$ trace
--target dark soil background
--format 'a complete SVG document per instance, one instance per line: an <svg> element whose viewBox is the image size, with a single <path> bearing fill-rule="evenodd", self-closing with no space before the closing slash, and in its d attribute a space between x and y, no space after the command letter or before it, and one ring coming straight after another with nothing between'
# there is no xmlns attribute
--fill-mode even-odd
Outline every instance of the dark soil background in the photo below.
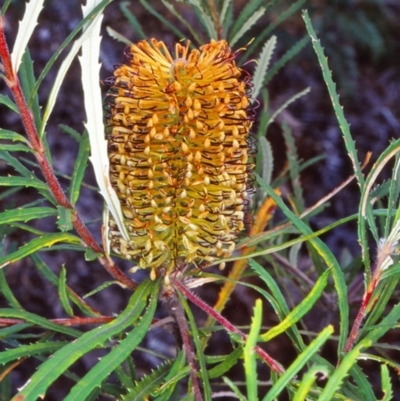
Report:
<svg viewBox="0 0 400 401"><path fill-rule="evenodd" d="M342 101L362 161L369 150L374 160L388 144L391 138L398 138L400 131L400 41L399 37L400 3L396 0L377 1L335 0L312 0L307 5L329 59ZM268 86L272 111L277 108L295 93L307 87L311 87L311 93L291 105L268 130L267 137L272 143L275 163L274 174L278 175L286 165L285 147L279 123L285 122L290 126L295 137L300 159L307 160L318 155L325 155L324 159L302 173L301 179L306 203L309 207L331 191L353 173L316 57L309 44L301 53L279 72ZM55 169L61 174L71 175L77 153L77 143L58 128L59 124L66 124L82 133L85 117L83 105L79 63L75 60L64 83L55 108L47 128L47 132ZM80 1L48 0L29 46L37 77L55 51L81 19ZM17 298L27 310L47 318L66 317L58 301L57 290L44 279L29 260L24 260L9 267L6 272L7 279ZM98 262L88 262L78 253L53 251L41 254L54 272L59 273L61 266L65 265L68 273L68 283L79 295L84 295L111 278ZM313 229L318 229L357 211L359 195L357 184L351 184L332 199L330 206L312 220ZM344 264L359 254L355 224L348 224L336 229L323 239ZM78 205L81 215L99 241L103 205L101 197L93 190L84 187ZM234 294L224 314L236 325L248 325L256 295L240 287ZM92 297L89 302L104 315L116 314L124 308L130 295L129 291L113 286ZM147 36L163 40L171 48L177 38L137 2L132 0L129 8L141 23ZM274 31L278 38L278 46L275 55L275 60L306 34L301 15L295 15ZM104 29L101 58L102 64L102 80L111 76L115 65L123 61L125 45L110 38ZM134 42L139 39L119 9L121 1L116 0L106 10L103 26L110 26ZM175 344L173 336L160 329L152 331L144 345L153 350L174 356ZM24 1L14 0L6 16L6 33L11 49L24 8ZM280 337L267 346L267 351L284 365L288 366L295 354L291 352L287 338ZM37 367L38 363L32 357L12 372L12 385L14 389L23 385ZM35 200L35 190L22 190L12 198L0 199L0 210L23 205ZM322 309L314 312L311 321L307 321L309 330L319 330L329 322L336 325L335 315ZM0 104L0 126L23 133L18 116ZM230 351L230 341L227 335L220 334L212 339L209 350L211 354L222 354ZM57 383L45 397L45 401L61 401L67 393L72 382L65 380ZM279 11L287 7L290 2L283 2L280 8L274 9L254 27L249 35L249 40L276 19ZM139 374L149 372L159 361L154 357L143 353L137 355ZM39 91L40 104L44 106L60 61L51 70ZM72 370L81 375L95 363L102 354L94 352L75 365ZM30 237L26 232L12 231L6 238L5 245L25 243ZM218 285L207 285L199 291L205 301L212 303L216 301ZM364 366L379 395L380 379L376 365L369 363ZM195 15L188 6L176 4L186 19L200 31ZM151 1L155 8L185 32L185 28L171 16L160 1ZM242 380L242 369L238 366L228 374L234 380ZM37 223L37 228L50 231L54 220ZM335 363L335 348L327 346L325 356ZM95 185L92 167L88 167L85 182ZM5 175L13 172L0 159L0 174ZM272 324L275 318L273 312L265 306L266 319ZM235 14L239 13L247 1L235 1ZM398 377L393 375L394 386L400 391ZM118 260L119 265L127 271L129 264ZM0 82L1 93L8 93L4 83ZM356 297L353 312L357 311L360 299ZM267 370L260 375L261 380L268 380ZM399 344L393 335L385 341ZM62 183L67 189L68 179L60 177ZM139 281L147 272L143 272L134 277ZM215 392L228 390L223 387L215 387ZM290 188L282 187L283 194L289 192ZM1 297L0 306L6 306ZM161 309L160 317L167 313ZM206 317L199 313L199 320ZM362 285L358 293L362 297Z"/></svg>

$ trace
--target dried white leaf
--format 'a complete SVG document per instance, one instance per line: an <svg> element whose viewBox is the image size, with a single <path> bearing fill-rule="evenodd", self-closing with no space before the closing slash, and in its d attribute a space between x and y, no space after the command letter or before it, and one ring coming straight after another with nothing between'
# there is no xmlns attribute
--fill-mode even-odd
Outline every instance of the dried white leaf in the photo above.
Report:
<svg viewBox="0 0 400 401"><path fill-rule="evenodd" d="M104 136L103 112L102 97L100 87L100 79L99 75L100 67L99 58L101 38L100 33L101 22L103 16L100 14L93 19L93 29L82 46L82 55L79 59L82 67L82 81L84 92L84 99L87 121L85 125L88 132L91 150L91 154L90 159L93 165L96 179L100 189L100 193L104 199L117 224L119 230L124 239L129 241L129 236L124 223L120 202L111 184L109 177L109 161L107 149L107 142ZM85 16L101 1L95 0L88 0L87 5L82 7L84 16Z"/></svg>
<svg viewBox="0 0 400 401"><path fill-rule="evenodd" d="M18 32L13 49L11 56L12 65L15 73L17 73L24 53L26 49L29 40L37 23L38 17L43 7L44 0L32 0L26 4L26 7L23 19L20 22Z"/></svg>

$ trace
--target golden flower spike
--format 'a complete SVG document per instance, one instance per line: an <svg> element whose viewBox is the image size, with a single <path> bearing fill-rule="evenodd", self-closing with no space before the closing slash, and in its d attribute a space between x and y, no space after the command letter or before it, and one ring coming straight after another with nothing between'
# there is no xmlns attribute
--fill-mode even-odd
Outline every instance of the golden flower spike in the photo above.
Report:
<svg viewBox="0 0 400 401"><path fill-rule="evenodd" d="M168 275L176 269L190 263L206 265L233 252L237 235L244 227L244 215L253 183L252 174L254 167L250 159L252 137L248 136L253 120L253 111L250 101L251 84L249 78L234 62L236 53L232 52L226 41L214 41L194 50L189 50L189 45L176 44L174 59L163 42L152 39L131 46L126 55L126 62L115 70L111 88L107 98L109 108L106 122L110 164L110 179L120 201L129 240L123 238L113 217L109 219L111 249L125 258L137 260L137 268L152 268L152 279L159 275Z"/></svg>

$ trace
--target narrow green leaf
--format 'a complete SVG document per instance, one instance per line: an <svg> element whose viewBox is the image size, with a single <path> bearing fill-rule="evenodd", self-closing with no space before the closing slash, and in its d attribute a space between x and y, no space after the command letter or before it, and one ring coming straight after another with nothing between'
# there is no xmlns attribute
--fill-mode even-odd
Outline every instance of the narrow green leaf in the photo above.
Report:
<svg viewBox="0 0 400 401"><path fill-rule="evenodd" d="M249 0L246 5L240 12L231 30L229 37L229 43L232 43L232 38L236 36L241 29L245 24L248 19L256 12L256 10L260 8L262 3L263 3L263 0Z"/></svg>
<svg viewBox="0 0 400 401"><path fill-rule="evenodd" d="M73 310L70 304L67 291L66 276L66 270L64 264L61 268L60 275L58 282L58 292L60 300L60 302L64 310L69 316L73 317L74 315Z"/></svg>
<svg viewBox="0 0 400 401"><path fill-rule="evenodd" d="M328 282L328 279L331 273L328 269L318 279L314 287L313 288L300 304L299 304L287 315L283 321L259 337L264 341L270 341L271 339L284 332L290 327L299 321L314 305L320 297Z"/></svg>
<svg viewBox="0 0 400 401"><path fill-rule="evenodd" d="M57 227L58 227L60 231L65 232L70 231L73 229L73 225L72 221L73 211L72 209L68 209L62 206L57 206L58 215L57 218Z"/></svg>
<svg viewBox="0 0 400 401"><path fill-rule="evenodd" d="M118 367L131 353L140 343L147 333L154 317L158 299L158 285L153 287L149 304L144 314L139 323L110 353L102 358L98 364L94 367L73 387L71 391L65 399L65 401L84 400L89 393L96 387L100 385L102 381L110 375L112 371ZM143 392L138 397L128 398L126 400L145 399ZM163 378L160 378L157 382L157 384L162 382ZM151 388L156 385L153 381Z"/></svg>
<svg viewBox="0 0 400 401"><path fill-rule="evenodd" d="M69 198L72 205L74 205L78 199L80 192L81 186L86 168L90 152L90 147L89 138L87 132L83 133L79 146L79 149L73 173L69 190Z"/></svg>
<svg viewBox="0 0 400 401"><path fill-rule="evenodd" d="M17 261L25 257L30 255L35 252L51 246L56 243L61 242L69 243L74 244L78 244L82 241L76 236L71 234L65 233L56 233L54 234L48 234L33 239L28 243L22 246L16 251L8 255L0 257L0 268Z"/></svg>
<svg viewBox="0 0 400 401"><path fill-rule="evenodd" d="M314 385L319 376L328 376L330 370L326 366L320 365L314 365L305 373L297 390L293 397L293 401L304 401L308 399L307 396L311 390L314 390Z"/></svg>
<svg viewBox="0 0 400 401"><path fill-rule="evenodd" d="M21 177L13 176L9 176L7 177L0 177L0 186L13 186L30 187L34 187L41 190L45 190L47 189L47 185L43 182L33 176L30 178Z"/></svg>
<svg viewBox="0 0 400 401"><path fill-rule="evenodd" d="M253 13L241 27L238 32L234 35L230 41L230 45L233 46L237 43L252 26L264 15L266 11L266 7L260 7L258 10Z"/></svg>
<svg viewBox="0 0 400 401"><path fill-rule="evenodd" d="M176 37L180 38L184 38L185 34L181 31L172 23L166 19L163 15L159 13L149 4L147 0L140 0L140 2L145 9L153 15L164 25L173 32Z"/></svg>
<svg viewBox="0 0 400 401"><path fill-rule="evenodd" d="M7 152L0 150L0 159L2 159L7 162L7 164L11 166L20 174L25 177L30 177L34 176L32 172L25 167L18 159L12 156Z"/></svg>
<svg viewBox="0 0 400 401"><path fill-rule="evenodd" d="M340 363L333 372L322 392L318 400L319 401L331 401L334 397L335 392L341 387L344 379L348 374L351 368L356 364L359 357L362 349L367 348L373 344L370 340L364 340L358 344L350 351L346 354Z"/></svg>
<svg viewBox="0 0 400 401"><path fill-rule="evenodd" d="M0 224L9 224L15 222L26 222L35 219L40 219L45 217L54 216L58 215L56 209L47 207L35 207L29 208L23 207L25 208L19 208L10 210L0 213Z"/></svg>
<svg viewBox="0 0 400 401"><path fill-rule="evenodd" d="M123 1L120 5L120 9L122 13L123 14L130 24L134 32L137 34L138 38L142 40L147 39L146 35L143 31L141 24L128 8L128 6L132 3L128 1Z"/></svg>
<svg viewBox="0 0 400 401"><path fill-rule="evenodd" d="M67 344L69 342L45 342L41 343L38 343L26 345L20 345L14 349L4 351L0 353L0 364L5 364L11 361L26 357L30 357L36 355L41 355L55 352L56 351Z"/></svg>
<svg viewBox="0 0 400 401"><path fill-rule="evenodd" d="M32 98L28 106L33 115L35 123L36 128L40 127L41 121L41 110L39 104L39 100L37 95L32 96L32 92L36 81L34 73L33 64L28 48L27 48L22 58L22 63L19 72L20 82L26 99Z"/></svg>
<svg viewBox="0 0 400 401"><path fill-rule="evenodd" d="M2 294L4 298L8 301L9 306L13 308L22 310L24 309L14 295L13 291L12 291L7 282L4 269L0 269L0 294Z"/></svg>
<svg viewBox="0 0 400 401"><path fill-rule="evenodd" d="M75 338L80 336L81 332L75 329L56 324L44 318L29 312L21 310L2 308L0 311L0 317L5 318L9 318L20 319L26 322L35 324L41 328L52 331L68 335Z"/></svg>
<svg viewBox="0 0 400 401"><path fill-rule="evenodd" d="M203 385L204 391L205 401L211 401L211 393L212 395L211 387L209 381L208 372L206 362L202 345L200 340L200 336L196 322L192 312L186 299L178 292L179 299L184 308L186 314L188 318L192 334L192 338L197 351L197 355L199 363L199 372L201 376L201 381Z"/></svg>
<svg viewBox="0 0 400 401"><path fill-rule="evenodd" d="M310 41L309 36L304 36L301 40L297 41L295 45L294 45L277 60L274 64L267 72L264 78L263 86L266 86L279 71L282 68L300 52Z"/></svg>
<svg viewBox="0 0 400 401"><path fill-rule="evenodd" d="M247 401L247 398L243 395L237 385L228 378L227 377L223 377L223 380L224 382L236 396L239 401Z"/></svg>
<svg viewBox="0 0 400 401"><path fill-rule="evenodd" d="M372 384L361 368L355 364L349 372L355 383L358 391L359 392L358 396L360 399L371 400L375 399L374 392L372 388Z"/></svg>
<svg viewBox="0 0 400 401"><path fill-rule="evenodd" d="M28 143L27 139L23 136L15 132L8 130L0 128L0 139L9 140L15 142L24 142L22 143L28 144Z"/></svg>
<svg viewBox="0 0 400 401"><path fill-rule="evenodd" d="M393 400L393 391L392 387L391 380L388 368L385 364L381 364L381 372L382 392L384 393L383 397L380 401L388 401Z"/></svg>
<svg viewBox="0 0 400 401"><path fill-rule="evenodd" d="M152 282L148 280L139 285L130 300L126 309L113 321L83 334L80 338L62 348L54 354L52 358L45 361L31 377L28 383L12 400L17 401L20 399L35 400L46 393L48 387L78 359L93 349L102 345L116 335L120 333L137 320L145 307L147 302L147 298L159 284L158 282Z"/></svg>
<svg viewBox="0 0 400 401"><path fill-rule="evenodd" d="M58 126L60 130L66 133L71 137L78 143L80 143L83 136L83 135L76 130L64 124L59 124Z"/></svg>
<svg viewBox="0 0 400 401"><path fill-rule="evenodd" d="M0 340L7 339L8 339L14 335L33 326L33 324L29 323L19 323L12 326L0 329Z"/></svg>
<svg viewBox="0 0 400 401"><path fill-rule="evenodd" d="M318 238L311 238L309 241L326 263L327 267L331 271L334 281L335 288L338 296L338 305L340 313L340 322L341 328L339 337L338 356L340 356L347 338L349 327L349 307L347 295L347 288L343 272L331 250ZM281 197L276 194L273 189L268 185L257 175L256 176L260 185L275 202L282 211L289 219L292 223L302 234L307 235L313 234L311 228L306 224L286 206Z"/></svg>
<svg viewBox="0 0 400 401"><path fill-rule="evenodd" d="M202 25L205 29L208 35L209 39L212 39L217 40L218 36L216 30L216 28L210 14L209 10L205 9L203 6L204 3L200 0L188 0L188 3L193 5L195 8L197 18Z"/></svg>
<svg viewBox="0 0 400 401"><path fill-rule="evenodd" d="M209 370L209 377L210 379L214 379L220 377L227 372L234 366L238 363L239 357L240 359L243 355L243 350L241 347L237 347L239 348L234 349L232 353L225 357L224 358L224 359L221 363Z"/></svg>
<svg viewBox="0 0 400 401"><path fill-rule="evenodd" d="M19 114L19 112L18 108L14 102L7 96L2 94L0 94L0 104L3 104L16 113Z"/></svg>
<svg viewBox="0 0 400 401"><path fill-rule="evenodd" d="M263 83L269 66L272 55L276 45L276 40L277 42L276 36L272 36L264 45L260 55L257 61L257 65L254 72L252 81L253 83L253 90L252 97L256 99L258 95L263 87Z"/></svg>
<svg viewBox="0 0 400 401"><path fill-rule="evenodd" d="M33 150L29 147L25 145L21 144L0 144L2 150L10 152L26 152L31 153L32 151Z"/></svg>
<svg viewBox="0 0 400 401"><path fill-rule="evenodd" d="M51 283L55 286L58 286L58 281L59 279L50 269L37 254L32 254L30 257L36 267L45 278ZM83 313L89 316L98 316L101 314L95 310L83 301L74 291L67 287L68 295L70 299L74 302Z"/></svg>
<svg viewBox="0 0 400 401"><path fill-rule="evenodd" d="M271 401L275 400L278 396L287 386L293 378L317 352L319 352L324 343L330 338L334 331L333 326L328 326L318 334L318 335L310 344L296 359L284 373L280 377L274 384L274 385L271 389L263 399L263 401ZM321 401L321 398L318 399Z"/></svg>
<svg viewBox="0 0 400 401"><path fill-rule="evenodd" d="M257 343L258 338L260 331L262 323L262 303L260 299L257 299L254 308L254 314L247 339L243 349L244 361L244 367L246 380L247 396L248 401L258 401L258 394L257 371L256 353L254 349Z"/></svg>

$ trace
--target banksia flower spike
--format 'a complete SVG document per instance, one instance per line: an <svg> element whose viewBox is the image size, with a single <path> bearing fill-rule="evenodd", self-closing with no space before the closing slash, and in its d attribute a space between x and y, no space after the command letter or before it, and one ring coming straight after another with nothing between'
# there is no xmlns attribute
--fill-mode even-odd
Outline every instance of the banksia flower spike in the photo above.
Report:
<svg viewBox="0 0 400 401"><path fill-rule="evenodd" d="M137 260L137 268L151 268L153 279L158 275L168 275L176 269L191 263L204 266L233 252L238 233L244 228L244 215L252 188L251 138L249 134L253 118L253 110L250 103L250 78L234 63L236 53L232 52L226 41L214 41L194 50L189 50L189 44L176 44L174 59L163 43L153 39L149 42L143 41L130 47L126 55L126 62L115 70L108 98L107 134L110 163L110 179L120 201L129 240L122 236L112 216L109 222L111 249L124 258Z"/></svg>

